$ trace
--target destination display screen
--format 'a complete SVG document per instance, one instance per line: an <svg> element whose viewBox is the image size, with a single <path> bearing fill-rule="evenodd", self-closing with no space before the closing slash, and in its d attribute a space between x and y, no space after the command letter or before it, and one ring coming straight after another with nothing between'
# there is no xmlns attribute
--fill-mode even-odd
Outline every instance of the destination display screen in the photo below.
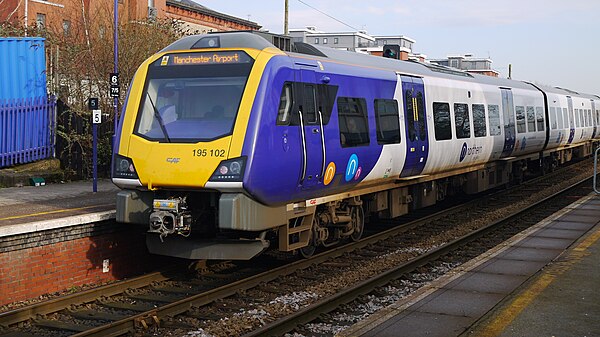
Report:
<svg viewBox="0 0 600 337"><path fill-rule="evenodd" d="M221 52L207 52L185 53L181 53L165 55L158 61L161 66L174 66L197 65L212 65L235 64L247 64L253 61L251 57L242 51L223 51Z"/></svg>

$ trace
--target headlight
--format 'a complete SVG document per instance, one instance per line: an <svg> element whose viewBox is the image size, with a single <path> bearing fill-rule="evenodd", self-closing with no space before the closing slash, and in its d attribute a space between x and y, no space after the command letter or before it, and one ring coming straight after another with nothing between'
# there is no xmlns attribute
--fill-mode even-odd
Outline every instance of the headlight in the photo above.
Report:
<svg viewBox="0 0 600 337"><path fill-rule="evenodd" d="M242 181L246 162L246 157L239 157L239 158L222 161L217 168L209 180L215 182L221 181L234 182Z"/></svg>
<svg viewBox="0 0 600 337"><path fill-rule="evenodd" d="M137 173L133 164L133 161L129 158L116 154L115 154L113 162L113 178L122 178L137 179L138 177Z"/></svg>

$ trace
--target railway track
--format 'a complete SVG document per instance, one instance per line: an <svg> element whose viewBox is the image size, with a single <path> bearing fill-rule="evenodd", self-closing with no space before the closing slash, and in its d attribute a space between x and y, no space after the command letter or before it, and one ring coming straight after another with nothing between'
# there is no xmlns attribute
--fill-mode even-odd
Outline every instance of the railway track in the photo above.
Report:
<svg viewBox="0 0 600 337"><path fill-rule="evenodd" d="M177 334L197 330L216 335L229 335L247 333L251 335L270 335L290 331L296 327L338 307L339 303L351 301L361 294L372 292L376 288L394 281L411 270L431 263L431 259L445 256L462 242L475 240L469 233L476 232L480 236L492 230L530 204L547 202L549 196L560 192L577 181L591 176L590 163L586 161L552 173L513 189L487 196L370 236L358 242L335 248L308 259L287 263L275 268L217 266L217 271L196 279L180 280L158 273L152 274L123 283L119 283L0 314L0 325L11 328L0 330L0 336L113 336L151 331L157 334Z"/></svg>

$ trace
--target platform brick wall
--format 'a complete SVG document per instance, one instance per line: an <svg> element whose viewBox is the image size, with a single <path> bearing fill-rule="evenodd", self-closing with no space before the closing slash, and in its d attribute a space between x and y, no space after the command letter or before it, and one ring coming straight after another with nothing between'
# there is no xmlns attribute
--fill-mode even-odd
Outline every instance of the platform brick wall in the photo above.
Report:
<svg viewBox="0 0 600 337"><path fill-rule="evenodd" d="M144 230L138 227L126 227L126 225L109 222L110 223L77 226L0 239L0 305L36 298L44 294L67 290L76 286L96 284L138 275L165 265L168 259L151 255L146 251ZM103 274L102 267L103 259L110 259L109 272Z"/></svg>

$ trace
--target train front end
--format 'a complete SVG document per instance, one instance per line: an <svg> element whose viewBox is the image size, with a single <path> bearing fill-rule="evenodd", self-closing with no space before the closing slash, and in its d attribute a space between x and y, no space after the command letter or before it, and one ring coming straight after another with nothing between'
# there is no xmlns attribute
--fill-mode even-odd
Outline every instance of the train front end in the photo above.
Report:
<svg viewBox="0 0 600 337"><path fill-rule="evenodd" d="M239 233L232 234L219 228L219 211L223 192L243 194L243 179L247 158L241 155L250 113L265 65L272 56L283 53L260 37L247 33L230 33L188 37L178 41L141 64L132 82L116 139L111 180L122 189L117 196L117 222L143 224L148 226L147 245L151 253L195 259L247 259L267 248L268 242L249 233L246 240L240 240Z"/></svg>

